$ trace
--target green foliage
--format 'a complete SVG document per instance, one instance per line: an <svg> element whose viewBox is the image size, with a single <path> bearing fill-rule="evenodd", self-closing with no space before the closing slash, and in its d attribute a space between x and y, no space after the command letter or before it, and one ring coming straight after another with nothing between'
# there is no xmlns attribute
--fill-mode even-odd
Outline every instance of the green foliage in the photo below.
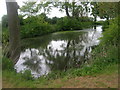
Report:
<svg viewBox="0 0 120 90"><path fill-rule="evenodd" d="M117 16L118 14L118 7L119 3L117 2L91 2L92 11L92 15L93 15L95 20L93 21L96 21L97 16L98 16L103 19L106 18L104 19L110 20L108 19L113 18Z"/></svg>
<svg viewBox="0 0 120 90"><path fill-rule="evenodd" d="M33 80L33 78L30 70L25 70L23 74L21 74L22 78L24 78L26 80Z"/></svg>
<svg viewBox="0 0 120 90"><path fill-rule="evenodd" d="M8 26L8 20L7 15L4 15L2 18L2 28L7 28Z"/></svg>
<svg viewBox="0 0 120 90"><path fill-rule="evenodd" d="M80 17L77 19L81 22L93 22L93 18L85 16L84 17Z"/></svg>
<svg viewBox="0 0 120 90"><path fill-rule="evenodd" d="M72 17L78 18L79 17L88 16L88 14L87 14L90 10L88 4L89 6L89 2L79 2L81 1L74 2L76 1L72 2L66 1L67 2L62 2L59 0L57 1L59 2L53 2L53 6L58 8L59 10L59 11L63 12L64 10L66 12L66 16L69 17L74 18ZM79 3L80 3L80 4L79 5Z"/></svg>
<svg viewBox="0 0 120 90"><path fill-rule="evenodd" d="M117 46L119 38L118 33L118 18L115 19L112 19L109 26L108 27L110 28L105 29L105 32L103 32L103 37L101 39L101 43L109 45L110 44L116 44Z"/></svg>
<svg viewBox="0 0 120 90"><path fill-rule="evenodd" d="M24 38L33 37L42 35L47 34L53 32L54 32L54 27L53 27L48 23L44 20L44 17L38 16L34 17L36 16L31 16L33 17L28 17L28 18L24 20L24 26L23 24L21 32L22 38Z"/></svg>
<svg viewBox="0 0 120 90"><path fill-rule="evenodd" d="M49 81L49 79L53 79L62 78L67 75L67 73L63 71L53 71L46 76L46 77Z"/></svg>
<svg viewBox="0 0 120 90"><path fill-rule="evenodd" d="M2 70L5 70L14 71L14 66L12 60L9 59L5 57L3 57L2 60Z"/></svg>
<svg viewBox="0 0 120 90"><path fill-rule="evenodd" d="M99 72L104 71L105 68L110 67L110 66L115 64L116 66L118 63L118 47L113 44L118 44L118 22L117 20L119 19L115 18L117 19L111 20L111 22L108 29L106 29L103 33L103 38L102 36L100 45L95 48L92 53L92 59L91 63L92 61L91 65L86 66L86 65L81 68L83 69L74 70L76 71L72 74L79 75L89 75L97 73L101 73Z"/></svg>
<svg viewBox="0 0 120 90"><path fill-rule="evenodd" d="M109 23L107 22L110 22L106 20L106 22L105 20L102 24L102 28L104 32L109 26Z"/></svg>
<svg viewBox="0 0 120 90"><path fill-rule="evenodd" d="M49 23L55 25L53 24L57 24L57 21L60 19L56 17L51 18L53 19L49 18L48 18L45 20Z"/></svg>
<svg viewBox="0 0 120 90"><path fill-rule="evenodd" d="M98 9L99 12L98 15L99 16L102 18L106 18L108 21L109 18L113 18L117 16L118 14L118 7L119 3L117 2L99 2L98 5L99 8Z"/></svg>
<svg viewBox="0 0 120 90"><path fill-rule="evenodd" d="M2 31L2 43L6 45L8 43L9 39L9 33L7 28L3 28Z"/></svg>
<svg viewBox="0 0 120 90"><path fill-rule="evenodd" d="M50 33L57 31L61 31L61 30L65 31L70 30L78 30L89 27L92 25L93 25L92 18L84 17L78 19L74 18L66 18L68 17L59 18L55 17L51 19L46 16L46 14L42 13L40 15L27 17L26 19L23 19L24 16L20 15L19 14L20 26L21 24L20 28L21 36L22 40L24 38L30 38L32 37L44 35ZM3 28L2 39L3 37L2 41L4 45L8 45L9 38L9 34L8 27L5 27ZM7 20L6 22L8 23Z"/></svg>
<svg viewBox="0 0 120 90"><path fill-rule="evenodd" d="M32 80L28 80L24 78L23 77L21 73L17 73L14 71L4 70L3 72L2 70L3 78L6 78L8 80L6 81L13 85L14 89L16 87L29 87L32 88L30 87L34 88L34 81Z"/></svg>
<svg viewBox="0 0 120 90"><path fill-rule="evenodd" d="M117 67L118 61L119 60L118 55L118 44L119 46L118 37L118 18L117 18L113 20L111 20L111 22L109 26L110 27L106 29L103 33L103 37L101 38L101 42L99 46L96 47L92 52L92 59L90 61L91 63L87 65L82 65L84 66L80 69L73 69L71 72L72 75L75 76L93 75L97 74L95 73L100 73L104 71L107 67L107 69L111 68L111 66L115 65L113 66Z"/></svg>
<svg viewBox="0 0 120 90"><path fill-rule="evenodd" d="M80 22L77 21L77 19L71 18L64 17L66 18L61 18L63 19L59 20L57 24L59 28L59 30L64 30L62 31L69 30L74 30L81 29Z"/></svg>
<svg viewBox="0 0 120 90"><path fill-rule="evenodd" d="M36 2L24 2L24 4L20 9L21 14L23 14L24 16L28 15L26 16L31 16L36 14L38 11L36 4Z"/></svg>
<svg viewBox="0 0 120 90"><path fill-rule="evenodd" d="M59 19L57 23L58 29L59 30L64 30L62 31L71 30L80 30L84 28L91 27L89 26L93 25L92 20L90 18L86 17L78 18L80 19L72 18L65 17L60 19Z"/></svg>
<svg viewBox="0 0 120 90"><path fill-rule="evenodd" d="M98 21L94 24L98 25L102 25L106 24L106 21Z"/></svg>
<svg viewBox="0 0 120 90"><path fill-rule="evenodd" d="M1 30L2 34L1 32L2 37L1 41L2 39L3 48L8 44L9 38L8 25L8 20L7 15L4 15L2 18L2 32Z"/></svg>
<svg viewBox="0 0 120 90"><path fill-rule="evenodd" d="M92 13L91 13L94 17L94 22L96 22L98 13L99 13L98 10L98 6L97 2L91 2L92 9Z"/></svg>
<svg viewBox="0 0 120 90"><path fill-rule="evenodd" d="M94 25L93 22L82 22L81 25L82 29L88 28Z"/></svg>
<svg viewBox="0 0 120 90"><path fill-rule="evenodd" d="M103 47L105 46L100 46L96 48L95 49L93 52L93 57L91 62L93 63L86 65L85 65L80 69L76 69L71 72L72 75L75 76L81 76L88 75L92 75L103 72L106 68L111 67L113 65L117 65L118 63L118 48L113 46L105 47L107 46Z"/></svg>

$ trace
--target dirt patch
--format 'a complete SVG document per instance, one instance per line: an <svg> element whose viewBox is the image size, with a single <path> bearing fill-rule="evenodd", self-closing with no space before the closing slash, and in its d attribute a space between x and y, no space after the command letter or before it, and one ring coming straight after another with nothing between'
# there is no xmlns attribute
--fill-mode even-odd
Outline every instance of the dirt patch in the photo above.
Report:
<svg viewBox="0 0 120 90"><path fill-rule="evenodd" d="M63 88L118 88L118 75L116 74L112 74L114 75L100 75L95 77L91 76L78 77L67 80L66 83L65 82Z"/></svg>
<svg viewBox="0 0 120 90"><path fill-rule="evenodd" d="M50 81L46 83L48 84L41 84L39 83L40 81L36 84L35 83L35 87L39 88L43 87L41 88L118 88L118 74L116 73L108 75L105 75L101 74L103 75L91 76L84 76L78 77L67 79L63 78L63 79L50 80ZM11 83L5 78L3 78L3 88L19 88L17 87L13 87L15 86Z"/></svg>
<svg viewBox="0 0 120 90"><path fill-rule="evenodd" d="M9 82L6 78L3 78L2 81L2 88L14 88L13 84Z"/></svg>

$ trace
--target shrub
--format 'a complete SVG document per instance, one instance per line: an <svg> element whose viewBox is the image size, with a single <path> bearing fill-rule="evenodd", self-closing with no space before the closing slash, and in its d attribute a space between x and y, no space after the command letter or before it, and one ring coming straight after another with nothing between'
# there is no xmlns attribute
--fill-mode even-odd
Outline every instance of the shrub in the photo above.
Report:
<svg viewBox="0 0 120 90"><path fill-rule="evenodd" d="M60 70L56 71L52 71L52 72L48 74L46 78L49 79L55 79L64 77L66 74L64 71L58 71Z"/></svg>
<svg viewBox="0 0 120 90"><path fill-rule="evenodd" d="M80 22L77 20L78 19L65 17L60 19L59 19L57 23L58 29L61 30L65 31L68 30L80 30L81 28Z"/></svg>
<svg viewBox="0 0 120 90"><path fill-rule="evenodd" d="M21 32L22 38L27 38L25 37L29 38L27 37L33 37L46 34L52 32L54 32L54 28L48 23L44 20L45 19L39 16L31 16L33 17L28 17L28 18L24 20L24 25L20 28L22 29Z"/></svg>
<svg viewBox="0 0 120 90"><path fill-rule="evenodd" d="M57 23L58 29L59 30L64 30L62 31L71 30L82 30L80 29L91 27L92 24L93 26L93 21L89 18L88 17L76 18L78 19L74 18L62 17L64 18L59 19Z"/></svg>
<svg viewBox="0 0 120 90"><path fill-rule="evenodd" d="M24 79L27 80L33 80L33 78L30 70L25 70L23 74L21 74Z"/></svg>
<svg viewBox="0 0 120 90"><path fill-rule="evenodd" d="M2 31L2 42L5 46L6 44L7 42L8 44L9 38L9 33L7 28L3 28Z"/></svg>
<svg viewBox="0 0 120 90"><path fill-rule="evenodd" d="M106 45L112 44L116 44L117 46L119 38L118 33L118 18L114 19L113 18L110 22L109 28L105 29L105 31L103 33L103 37L101 39L101 43L104 44L108 44Z"/></svg>
<svg viewBox="0 0 120 90"><path fill-rule="evenodd" d="M5 57L3 57L2 60L2 70L8 70L13 71L14 69L14 65L12 61L12 60L9 59Z"/></svg>
<svg viewBox="0 0 120 90"><path fill-rule="evenodd" d="M84 16L85 17L80 17L78 18L80 22L93 22L95 20L93 18Z"/></svg>

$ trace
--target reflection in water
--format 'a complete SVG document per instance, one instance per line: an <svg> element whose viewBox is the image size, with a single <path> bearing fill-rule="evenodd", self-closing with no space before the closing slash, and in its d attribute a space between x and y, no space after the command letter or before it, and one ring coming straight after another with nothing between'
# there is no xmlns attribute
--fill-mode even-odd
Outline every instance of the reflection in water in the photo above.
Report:
<svg viewBox="0 0 120 90"><path fill-rule="evenodd" d="M25 51L21 53L19 60L15 66L15 67L18 73L19 72L24 71L30 69L34 77L39 77L39 76L48 74L50 71L57 70L64 70L64 71L70 68L75 68L79 67L88 60L90 56L90 52L92 51L92 47L99 44L99 42L98 38L101 37L102 29L101 29L102 27L101 26L97 26L96 29L89 29L82 31L77 31L73 33L73 32L60 33L56 33L51 35L52 36L47 38L49 38L49 42L43 48L40 44L38 48L31 48L25 49ZM36 41L39 42L39 41L40 40ZM43 41L42 43L44 43ZM35 44L34 42L33 44Z"/></svg>

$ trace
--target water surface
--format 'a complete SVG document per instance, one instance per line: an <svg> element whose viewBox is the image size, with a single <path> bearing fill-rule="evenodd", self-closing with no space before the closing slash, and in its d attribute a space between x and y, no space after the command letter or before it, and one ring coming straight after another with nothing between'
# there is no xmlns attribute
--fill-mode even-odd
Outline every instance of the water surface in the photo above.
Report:
<svg viewBox="0 0 120 90"><path fill-rule="evenodd" d="M42 75L46 75L50 72L55 70L59 70L64 71L71 68L78 68L83 64L88 61L91 55L92 48L97 45L98 45L100 41L99 42L98 38L101 37L102 30L102 26L97 26L96 29L91 28L79 31L73 31L67 32L69 31L64 32L60 32L47 35L39 37L27 39L23 41L23 43L22 47L24 48L21 53L20 57L16 65L15 66L15 70L16 68L17 72L23 72L26 70L31 70L33 76L35 77L39 77Z"/></svg>

